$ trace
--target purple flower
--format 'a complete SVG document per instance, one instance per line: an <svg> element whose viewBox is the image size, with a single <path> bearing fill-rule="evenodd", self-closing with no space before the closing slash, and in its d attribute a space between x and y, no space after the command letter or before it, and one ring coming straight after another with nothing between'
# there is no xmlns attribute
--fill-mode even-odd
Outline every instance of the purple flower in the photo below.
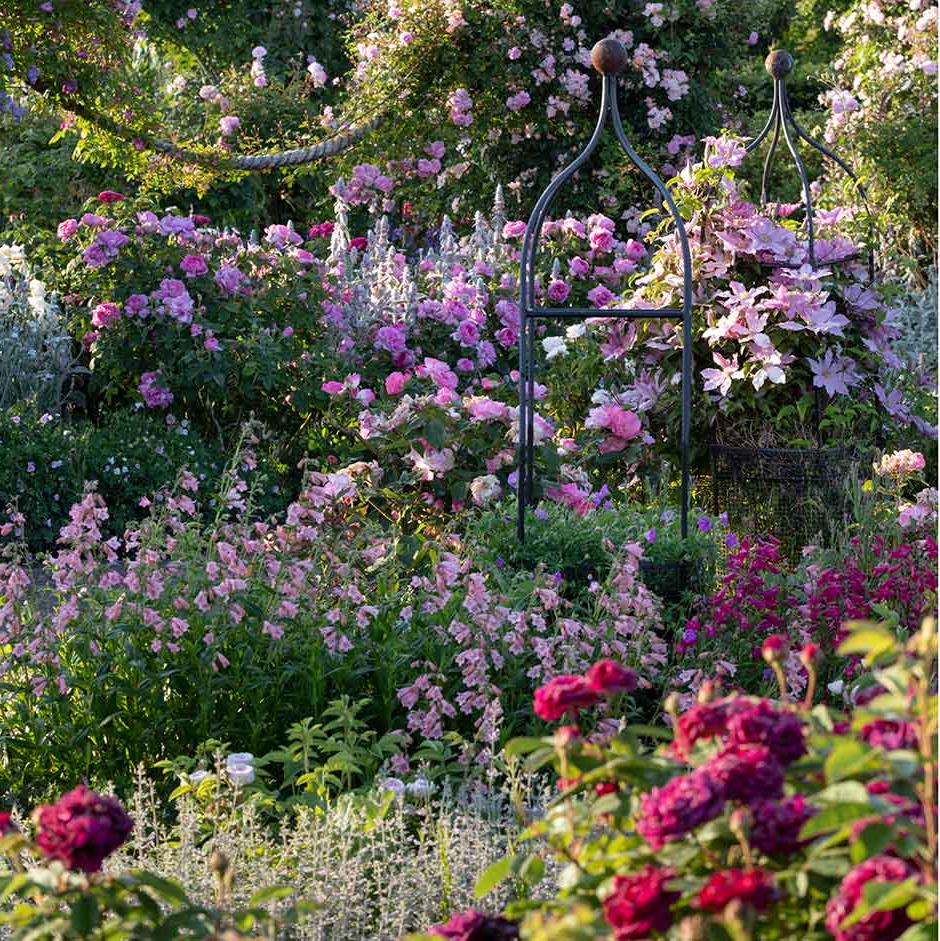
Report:
<svg viewBox="0 0 940 941"><path fill-rule="evenodd" d="M708 533L713 527L711 519L705 516L703 516L698 519L697 528L704 533Z"/></svg>
<svg viewBox="0 0 940 941"><path fill-rule="evenodd" d="M657 530L654 528L650 528L645 535L646 541L651 544L654 543L657 537Z"/></svg>
<svg viewBox="0 0 940 941"><path fill-rule="evenodd" d="M707 762L701 768L722 784L728 799L749 802L759 797L774 798L783 794L784 770L769 748L763 745L732 745Z"/></svg>
<svg viewBox="0 0 940 941"><path fill-rule="evenodd" d="M822 388L831 396L850 394L850 387L857 385L861 381L856 369L855 361L848 357L838 356L829 348L821 359L806 358L813 375L813 387Z"/></svg>
<svg viewBox="0 0 940 941"><path fill-rule="evenodd" d="M655 788L641 796L635 831L657 852L667 843L682 839L697 827L715 818L722 812L725 802L725 795L722 783L700 770L674 778L661 788Z"/></svg>
<svg viewBox="0 0 940 941"><path fill-rule="evenodd" d="M782 764L787 765L799 758L806 753L803 724L799 717L792 713L777 709L769 700L759 700L748 708L737 712L728 719L728 739L733 744L765 744Z"/></svg>
<svg viewBox="0 0 940 941"><path fill-rule="evenodd" d="M208 272L208 266L203 256L186 254L180 262L180 268L188 278L204 275Z"/></svg>
<svg viewBox="0 0 940 941"><path fill-rule="evenodd" d="M222 136L231 136L239 128L241 123L239 118L236 116L225 116L220 119L219 125Z"/></svg>
<svg viewBox="0 0 940 941"><path fill-rule="evenodd" d="M216 273L214 277L215 282L224 293L229 294L233 294L238 291L242 283L246 280L246 276L235 266L226 264L221 266Z"/></svg>
<svg viewBox="0 0 940 941"><path fill-rule="evenodd" d="M488 916L476 911L470 910L453 916L447 923L434 926L430 929L429 934L448 941L514 941L519 937L517 924L499 916Z"/></svg>
<svg viewBox="0 0 940 941"><path fill-rule="evenodd" d="M116 799L100 795L90 790L83 784L65 794L54 804L40 806L35 812L37 831L36 843L47 858L60 861L67 867L90 873L99 871L104 859L124 842L133 827L133 822Z"/></svg>
<svg viewBox="0 0 940 941"><path fill-rule="evenodd" d="M804 823L816 813L816 809L807 803L804 794L797 794L779 801L767 800L758 800L751 804L753 823L750 834L750 842L761 852L768 856L789 855L797 851L802 844L799 838L800 831Z"/></svg>

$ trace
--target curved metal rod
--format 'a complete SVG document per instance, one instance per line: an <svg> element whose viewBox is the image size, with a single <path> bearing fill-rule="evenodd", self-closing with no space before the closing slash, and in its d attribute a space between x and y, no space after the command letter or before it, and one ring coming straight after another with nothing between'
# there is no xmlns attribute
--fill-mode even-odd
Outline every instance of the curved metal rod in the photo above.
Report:
<svg viewBox="0 0 940 941"><path fill-rule="evenodd" d="M597 147L610 112L616 136L625 153L654 187L669 211L677 230L683 262L683 304L680 312L683 322L681 449L682 453L681 516L681 535L687 537L690 482L689 463L691 436L692 350L691 319L692 295L692 272L691 255L684 223L666 186L632 147L624 131L617 103L616 75L604 74L600 112L595 130L587 144L570 165L555 176L539 198L528 220L520 261L519 387L518 430L517 533L520 542L525 537L525 508L534 496L535 355L536 321L538 313L532 311L535 294L535 264L542 225L550 204L560 188L585 162Z"/></svg>
<svg viewBox="0 0 940 941"><path fill-rule="evenodd" d="M797 135L808 144L824 156L836 163L850 179L862 201L868 220L869 239L868 256L869 278L870 283L874 282L874 270L875 260L874 245L876 230L875 221L868 200L867 189L860 181L854 171L836 154L810 137L797 121L788 106L788 117Z"/></svg>
<svg viewBox="0 0 940 941"><path fill-rule="evenodd" d="M529 218L524 239L520 266L520 306L523 311L530 306L534 296L534 261L543 220L548 208L558 191L587 160L597 147L603 132L609 107L609 94L606 80L603 87L600 113L593 134L586 145L573 161L553 178L537 202Z"/></svg>
<svg viewBox="0 0 940 941"><path fill-rule="evenodd" d="M789 105L785 86L781 78L775 80L780 86L782 117L781 126L785 141L794 160L800 178L803 195L805 219L807 224L809 265L812 269L816 269L815 246L815 234L814 217L809 179L797 146L790 133L787 118L790 114Z"/></svg>
<svg viewBox="0 0 940 941"><path fill-rule="evenodd" d="M570 164L555 176L540 197L529 218L524 238L520 261L519 377L517 490L518 500L517 532L521 540L524 534L524 508L533 496L534 397L534 321L531 326L526 312L532 305L535 294L535 261L542 224L550 204L557 192L588 159L597 147L605 127L609 103L608 87L606 81L603 86L600 112L593 134L586 145Z"/></svg>
<svg viewBox="0 0 940 941"><path fill-rule="evenodd" d="M692 340L691 321L692 299L692 271L691 254L684 222L667 187L633 148L625 133L615 95L611 96L611 116L617 139L631 160L654 186L666 205L673 220L679 241L683 267L683 302L682 309L683 331L682 364L682 410L680 436L681 464L681 538L686 539L688 532L688 521L690 474L692 367ZM604 80L613 82L612 76Z"/></svg>
<svg viewBox="0 0 940 941"><path fill-rule="evenodd" d="M778 91L775 82L773 92L773 98L771 110L767 121L764 127L752 140L749 144L745 145L745 153L748 154L752 151L764 140L772 126L778 113L779 105Z"/></svg>
<svg viewBox="0 0 940 941"><path fill-rule="evenodd" d="M779 99L775 89L773 118L775 119L774 130L774 135L769 149L764 161L761 184L761 206L766 205L768 189L769 177L780 136L782 119L779 104Z"/></svg>

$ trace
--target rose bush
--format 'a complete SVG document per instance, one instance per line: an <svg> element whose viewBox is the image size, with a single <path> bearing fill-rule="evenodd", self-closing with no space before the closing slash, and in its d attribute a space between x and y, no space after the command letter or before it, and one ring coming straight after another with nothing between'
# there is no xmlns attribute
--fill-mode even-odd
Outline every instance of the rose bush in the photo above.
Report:
<svg viewBox="0 0 940 941"><path fill-rule="evenodd" d="M858 624L839 649L840 656L862 656L866 670L857 677L857 701L846 714L813 704L809 695L801 706L738 695L713 700L707 696L680 714L672 700L673 740L652 753L642 745L645 729L622 728L618 735L582 736L571 726L560 727L552 738L518 740L507 747L515 754L528 754L530 766L553 765L561 793L543 819L532 821L527 836L534 845L494 865L481 879L477 892L482 896L511 873L533 886L539 883L541 857L552 853L567 866L560 883L546 902L533 899L511 904L503 914L520 922L520 936L542 940L580 937L634 939L663 936L739 939L835 938L839 941L926 939L936 927L936 696L932 684L937 645L934 621L928 620L903 645L886 625ZM871 739L874 724L898 723L911 733L904 742ZM805 661L813 671L815 651L807 650Z"/></svg>

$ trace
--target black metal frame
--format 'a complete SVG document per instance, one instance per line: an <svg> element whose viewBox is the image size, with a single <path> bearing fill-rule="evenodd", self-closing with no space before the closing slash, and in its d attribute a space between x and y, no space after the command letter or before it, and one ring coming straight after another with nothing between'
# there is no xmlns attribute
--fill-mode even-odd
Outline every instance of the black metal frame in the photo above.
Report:
<svg viewBox="0 0 940 941"><path fill-rule="evenodd" d="M869 249L867 255L869 281L874 282L875 276L874 263L874 219L868 202L867 191L854 172L840 157L823 145L813 140L795 119L790 106L786 85L786 77L793 70L794 60L789 52L779 50L769 54L765 66L773 81L773 101L768 119L762 130L745 147L746 154L753 152L773 130L773 137L764 162L761 184L760 205L766 205L769 176L781 134L794 161L800 178L807 227L809 264L812 269L816 269L814 213L808 175L797 145L799 139L836 164L852 181L867 213L869 228ZM857 252L825 262L826 265L841 264L864 257ZM775 263L774 267L800 267L796 263Z"/></svg>
<svg viewBox="0 0 940 941"><path fill-rule="evenodd" d="M689 490L689 458L691 429L692 353L691 313L692 305L692 268L690 251L684 223L665 184L636 152L625 134L617 103L617 76L615 72L602 73L602 94L599 118L592 136L585 147L571 163L555 176L538 200L528 220L521 256L520 277L519 395L518 429L517 536L521 542L525 537L525 507L533 502L534 464L534 404L536 324L541 319L582 320L589 317L629 319L681 319L683 327L682 366L682 407L680 436L681 462L681 534L684 539L688 532ZM655 187L673 219L680 244L683 264L683 300L682 307L638 310L616 309L535 307L535 264L542 225L552 200L562 186L588 159L598 145L609 115L618 142L630 160Z"/></svg>

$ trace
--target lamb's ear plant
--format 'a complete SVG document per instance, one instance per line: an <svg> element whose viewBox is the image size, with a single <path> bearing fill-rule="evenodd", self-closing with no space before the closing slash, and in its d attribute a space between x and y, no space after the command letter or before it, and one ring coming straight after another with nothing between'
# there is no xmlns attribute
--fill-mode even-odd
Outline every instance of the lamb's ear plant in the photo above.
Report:
<svg viewBox="0 0 940 941"><path fill-rule="evenodd" d="M520 936L533 941L573 941L584 938L692 938L710 941L789 941L794 938L845 941L926 941L937 933L937 763L936 622L927 618L918 633L905 639L885 624L855 622L837 655L854 659L861 671L848 714L812 702L820 649L811 644L800 652L811 681L803 702L790 702L780 663L787 652L782 638L772 634L763 645L764 658L782 681L779 701L736 695L715 699L706 694L680 716L675 696L666 702L674 725L669 744L653 749L648 728L629 727L609 738L583 737L571 721L578 711L625 687L610 683L612 667L598 664L583 677L560 677L536 692L535 709L544 718L569 718L551 737L513 740L506 751L526 757L529 768L554 766L561 792L524 835L529 846L495 864L480 878L477 895L484 897L507 878L528 878L552 857L563 867L559 887L544 898L512 903L503 914L519 923ZM462 937L442 929L431 937Z"/></svg>
<svg viewBox="0 0 940 941"><path fill-rule="evenodd" d="M238 873L229 858L218 850L208 855L205 864L215 887L215 907L193 901L178 881L138 868L113 873L102 870L106 859L124 843L136 824L116 799L96 793L81 785L52 804L35 808L30 834L20 829L7 813L0 813L0 895L7 901L0 913L0 925L6 926L13 941L78 941L108 938L133 938L142 941L166 941L181 937L204 939L224 937L228 941L249 937L276 940L286 928L317 907L297 899L293 888L274 884L256 890L242 907L234 905L232 890ZM290 896L292 904L283 904Z"/></svg>

